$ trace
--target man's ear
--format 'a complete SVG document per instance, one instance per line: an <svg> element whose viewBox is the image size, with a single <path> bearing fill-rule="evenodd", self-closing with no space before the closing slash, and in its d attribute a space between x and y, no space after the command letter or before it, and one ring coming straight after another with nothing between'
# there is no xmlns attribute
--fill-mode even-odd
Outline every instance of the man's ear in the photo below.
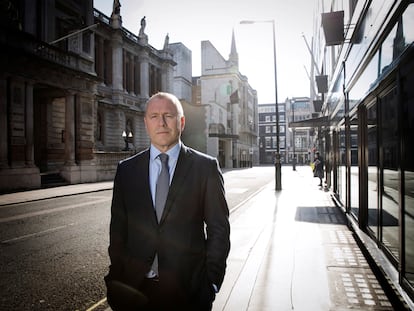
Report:
<svg viewBox="0 0 414 311"><path fill-rule="evenodd" d="M180 119L181 131L183 131L185 127L185 116L182 116Z"/></svg>

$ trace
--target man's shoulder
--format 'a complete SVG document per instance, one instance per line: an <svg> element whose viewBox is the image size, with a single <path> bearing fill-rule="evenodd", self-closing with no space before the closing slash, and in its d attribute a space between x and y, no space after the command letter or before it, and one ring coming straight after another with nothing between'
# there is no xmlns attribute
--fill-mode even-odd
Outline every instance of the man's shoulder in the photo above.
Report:
<svg viewBox="0 0 414 311"><path fill-rule="evenodd" d="M184 152L188 155L196 158L202 160L210 161L214 161L217 159L205 153L190 147L186 146L183 145Z"/></svg>
<svg viewBox="0 0 414 311"><path fill-rule="evenodd" d="M138 162L141 161L146 158L149 158L149 150L148 148L146 149L141 151L129 157L124 159L119 162L119 165L126 166L133 165Z"/></svg>

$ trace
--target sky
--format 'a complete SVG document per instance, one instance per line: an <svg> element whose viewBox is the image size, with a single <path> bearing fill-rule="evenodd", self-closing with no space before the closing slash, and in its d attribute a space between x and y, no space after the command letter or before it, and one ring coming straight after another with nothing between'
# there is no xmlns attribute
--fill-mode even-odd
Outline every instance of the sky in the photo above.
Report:
<svg viewBox="0 0 414 311"><path fill-rule="evenodd" d="M275 92L273 44L273 30L271 22L248 24L239 24L243 20L264 21L275 20L277 83L278 102L282 102L288 97L310 96L309 92L310 86L308 75L310 71L311 57L304 38L311 44L315 0L157 0L120 0L123 27L135 34L139 33L141 17L146 16L146 25L145 32L148 36L148 43L156 49L163 49L165 37L168 33L170 43L182 42L192 53L192 76L199 76L201 72L201 41L209 40L225 59L229 58L233 29L235 36L236 46L239 58L239 72L248 78L249 85L258 92L258 104L275 103ZM113 0L94 0L94 7L109 17L112 11Z"/></svg>

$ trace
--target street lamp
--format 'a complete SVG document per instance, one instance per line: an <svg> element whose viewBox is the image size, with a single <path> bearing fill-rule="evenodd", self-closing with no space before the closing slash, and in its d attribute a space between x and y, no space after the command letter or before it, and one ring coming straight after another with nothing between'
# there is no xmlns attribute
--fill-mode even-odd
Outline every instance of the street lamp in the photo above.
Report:
<svg viewBox="0 0 414 311"><path fill-rule="evenodd" d="M129 141L132 140L133 135L131 131L129 131L127 135L126 131L123 131L122 136L125 142L125 149L124 147L123 151L127 151L131 150L129 148Z"/></svg>
<svg viewBox="0 0 414 311"><path fill-rule="evenodd" d="M273 44L274 66L274 71L275 93L275 102L276 124L276 143L275 166L275 190L282 190L281 183L281 170L280 145L279 112L278 103L277 80L277 74L276 51L276 45L275 28L275 24L274 20L263 20L259 21L249 20L244 20L239 23L244 24L267 23L271 23L273 28Z"/></svg>

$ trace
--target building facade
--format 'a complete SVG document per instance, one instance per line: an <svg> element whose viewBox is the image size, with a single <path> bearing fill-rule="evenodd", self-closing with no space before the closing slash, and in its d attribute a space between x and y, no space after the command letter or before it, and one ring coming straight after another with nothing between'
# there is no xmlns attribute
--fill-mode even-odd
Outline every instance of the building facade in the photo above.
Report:
<svg viewBox="0 0 414 311"><path fill-rule="evenodd" d="M174 48L169 43L168 35L166 35L163 50L157 50L149 44L149 37L146 32L146 21L144 16L141 20L141 26L137 35L122 27L122 19L121 10L117 5L118 1L114 1L114 8L110 18L97 10L94 10L94 19L97 26L95 33L95 69L98 80L94 116L95 122L94 143L95 141L94 155L96 163L97 180L107 180L114 176L117 162L128 155L147 148L149 144L149 138L147 137L143 119L146 102L151 95L159 91L173 92L175 87L174 74L176 63L174 59Z"/></svg>
<svg viewBox="0 0 414 311"><path fill-rule="evenodd" d="M313 53L319 70L326 83L322 92L322 120L318 123L322 131L318 141L326 160L326 179L338 202L342 207L361 242L377 267L384 283L395 295L395 301L401 305L401 309L413 309L414 287L414 168L412 159L414 142L414 33L414 4L410 1L318 1L318 10L320 14L316 15Z"/></svg>
<svg viewBox="0 0 414 311"><path fill-rule="evenodd" d="M142 121L144 109L143 105L150 95L158 91L174 91L174 62L167 38L163 50L157 50L148 44L148 37L145 31L146 20L142 19L139 34L135 35L122 27L122 19L119 1L114 1L111 17L93 9L93 1L62 1L58 0L36 1L2 1L0 13L1 32L0 43L0 192L39 188L46 184L49 176L54 176L65 183L94 182L113 178L117 161L147 146L148 141Z"/></svg>
<svg viewBox="0 0 414 311"><path fill-rule="evenodd" d="M96 180L93 151L94 147L94 108L96 89L98 82L95 72L93 52L94 38L90 31L77 32L94 24L92 1L3 1L1 10L0 89L0 190L7 191L17 188L40 188L44 172L57 172L70 182L84 182ZM72 36L64 38L70 32Z"/></svg>
<svg viewBox="0 0 414 311"><path fill-rule="evenodd" d="M286 112L287 124L288 124L286 133L287 149L287 162L300 165L309 164L312 159L311 155L315 148L314 141L314 128L305 123L316 115L315 110L308 97L293 97L286 99Z"/></svg>
<svg viewBox="0 0 414 311"><path fill-rule="evenodd" d="M258 108L259 120L259 137L258 141L259 147L259 160L260 164L275 164L275 157L277 150L276 112L276 107L274 103L268 104L260 104ZM279 147L280 159L282 164L288 163L288 150L286 142L287 140L286 107L286 103L278 103L279 123Z"/></svg>
<svg viewBox="0 0 414 311"><path fill-rule="evenodd" d="M201 41L202 65L202 76L193 78L193 103L185 107L186 113L189 117L183 136L183 141L210 155L217 157L222 168L250 167L254 164L258 164L259 157L257 143L258 117L257 92L248 84L248 79L239 72L237 51L233 32L229 59L225 59L209 41Z"/></svg>

